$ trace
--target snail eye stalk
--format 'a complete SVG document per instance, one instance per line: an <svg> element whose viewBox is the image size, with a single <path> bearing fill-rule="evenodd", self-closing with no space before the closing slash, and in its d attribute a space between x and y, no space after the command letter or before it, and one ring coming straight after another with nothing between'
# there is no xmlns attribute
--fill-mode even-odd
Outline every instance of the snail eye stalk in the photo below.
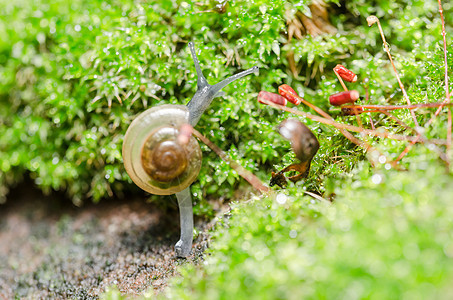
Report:
<svg viewBox="0 0 453 300"><path fill-rule="evenodd" d="M257 73L259 69L257 66L251 68L231 76L214 85L210 85L207 81L201 70L200 64L196 54L194 44L190 41L189 46L191 53L195 66L197 77L197 90L195 94L189 102L188 101L187 107L189 108L190 116L189 124L193 126L197 124L205 110L209 107L215 97L220 96L221 90L226 86L236 80L243 77L253 73Z"/></svg>

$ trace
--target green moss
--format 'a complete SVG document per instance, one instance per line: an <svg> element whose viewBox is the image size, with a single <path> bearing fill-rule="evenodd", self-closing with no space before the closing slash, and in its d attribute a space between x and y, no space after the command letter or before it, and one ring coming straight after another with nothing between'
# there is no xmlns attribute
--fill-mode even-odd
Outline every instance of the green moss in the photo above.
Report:
<svg viewBox="0 0 453 300"><path fill-rule="evenodd" d="M182 270L182 276L175 279L166 297L190 299L291 299L312 298L321 299L343 298L402 299L450 298L452 292L450 284L453 277L451 233L453 229L450 219L451 211L449 203L453 192L451 183L453 178L446 174L442 166L433 163L417 166L406 172L380 170L372 171L367 163L354 170L353 175L335 182L335 202L328 204L302 195L298 188L271 197L234 205L226 225L217 229L212 247L202 267L188 266Z"/></svg>
<svg viewBox="0 0 453 300"><path fill-rule="evenodd" d="M13 1L2 0L3 14L0 23L0 179L1 184L0 195L4 197L9 187L26 175L32 177L37 185L45 191L64 190L77 203L89 197L94 201L127 191L139 192L129 179L122 165L120 149L125 130L135 116L149 106L165 103L187 103L195 91L195 73L186 44L193 40L199 49L201 66L210 82L253 65L261 66L260 76L246 78L225 89L227 96L223 99L217 99L199 124L198 129L246 167L265 180L274 164L280 164L280 157L289 148L273 129L286 115L256 104L255 97L260 89L272 91L283 82L290 83L309 100L325 108L327 95L338 88L332 75L326 73L325 85L317 87L321 68L328 69L340 61L346 62L365 76L375 74L370 83L371 94L377 98L387 96L396 85L388 69L381 69L381 61L375 62L370 55L380 50L377 29L367 29L364 19L371 12L381 16L384 27L396 37L391 39L392 49L419 50L432 46L432 32L439 30L439 22L432 19L437 6L421 1L403 1L374 8L357 1L350 1L346 7L332 6L332 22L340 29L336 35L286 41L286 12L302 11L308 13L308 2L266 1L228 1L225 14L204 12L218 3L210 0L201 6L197 1L109 1ZM193 187L197 200L224 195L230 197L240 182L240 177L204 147L204 168ZM304 70L296 76L291 73L287 56L294 52L295 62ZM312 124L321 135L333 133L331 129ZM405 74L412 81L416 76ZM409 4L412 9L400 9ZM351 169L347 164L340 169ZM344 151L352 149L349 144ZM319 154L328 156L328 151Z"/></svg>
<svg viewBox="0 0 453 300"><path fill-rule="evenodd" d="M369 138L385 157L380 157L380 163L373 167L365 160L363 151L350 144L332 128L304 120L319 137L321 147L312 164L311 177L275 195L232 204L231 213L219 221L205 262L201 266L186 265L162 297L190 299L350 299L364 298L379 299L450 299L453 293L450 284L453 274L451 234L452 230L450 201L453 193L452 176L438 156L437 150L431 145L416 145L401 163L402 171L391 169L387 159L395 159L408 144L388 139ZM445 96L442 41L436 2L419 1L377 2L372 6L362 1L348 1L343 14L333 18L341 34L331 37L318 37L292 41L280 48L281 59L289 49L296 51L300 63L315 70L322 63L327 70L339 60L359 74L360 82L348 85L364 94L367 87L372 103L405 103L385 53L381 48L380 38L376 27L367 28L364 17L374 14L380 17L400 75L413 103L439 102ZM325 99L340 88L335 78L327 71L307 87L304 81L289 75L284 80L292 84L308 100L331 112L339 120L354 124L356 117L341 117L336 110L329 108ZM290 146L273 133L272 129L286 114L278 114L263 107L260 113L260 134L266 135L266 145L257 137L247 145L236 144L231 154L242 151L257 161L256 144L265 150L267 145L281 143L286 149ZM445 138L447 131L446 108L431 126L424 129L427 138ZM406 134L410 132L383 115L373 114L374 121L392 132ZM278 159L262 160L260 169L272 166L279 168L290 163L294 155L287 153ZM417 120L424 125L432 115L432 110L417 110ZM334 202L316 200L304 195L304 190L316 191ZM394 111L397 117L413 127L413 121L408 111ZM273 91L275 84L259 76L263 89ZM283 59L280 66L285 74L291 74ZM449 72L453 70L453 56L448 53ZM370 127L368 115L361 115L364 126ZM452 19L444 11L448 28L452 26ZM112 290L104 298L120 296ZM451 5L444 3L445 11L451 11ZM273 66L272 58L268 58L269 66ZM448 37L448 45L453 41ZM281 155L280 149L274 148Z"/></svg>

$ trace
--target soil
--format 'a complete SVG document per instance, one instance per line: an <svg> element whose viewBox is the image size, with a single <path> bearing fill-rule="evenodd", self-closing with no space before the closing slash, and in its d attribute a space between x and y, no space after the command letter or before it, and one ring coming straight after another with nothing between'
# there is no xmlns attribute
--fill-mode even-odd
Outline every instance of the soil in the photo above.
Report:
<svg viewBox="0 0 453 300"><path fill-rule="evenodd" d="M194 239L193 254L186 259L175 258L174 245L179 237L179 217L175 198L172 206L164 211L153 203L146 203L145 198L137 197L127 201L116 199L95 204L90 203L80 208L73 205L70 200L55 196L44 196L29 184L24 184L12 191L6 204L0 206L0 299L28 298L33 299L65 298L88 299L97 299L107 288L116 285L122 294L138 295L152 288L159 293L167 284L167 280L177 274L177 267L186 263L198 263L203 260L203 254L209 243L208 225L199 221L195 225L201 233Z"/></svg>

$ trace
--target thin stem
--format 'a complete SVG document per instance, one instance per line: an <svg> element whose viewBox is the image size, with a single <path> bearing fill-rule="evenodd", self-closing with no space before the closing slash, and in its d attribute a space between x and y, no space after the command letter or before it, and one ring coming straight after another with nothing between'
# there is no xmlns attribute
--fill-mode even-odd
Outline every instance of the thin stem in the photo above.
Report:
<svg viewBox="0 0 453 300"><path fill-rule="evenodd" d="M441 17L442 29L442 33L444 45L444 56L445 78L445 84L446 96L444 100L436 111L435 113L425 125L426 128L429 127L441 111L444 106L450 106L448 113L448 119L447 124L448 128L447 135L447 153L449 153L451 148L451 140L452 136L451 132L452 128L451 111L450 101L453 91L449 94L448 72L447 55L447 49L445 28L445 24L443 15L443 11L441 3L441 0L438 0L440 17ZM402 159L410 150L420 137L420 133L415 140L408 145L406 147L396 160L396 162ZM449 164L448 157L449 157L447 154L447 164Z"/></svg>
<svg viewBox="0 0 453 300"><path fill-rule="evenodd" d="M333 70L344 90L344 91L348 91L348 90L344 82L337 72L334 70Z"/></svg>
<svg viewBox="0 0 453 300"><path fill-rule="evenodd" d="M415 134L419 134L420 138L420 139L423 143L427 143L428 141L426 137L413 128L409 126L404 122L392 114L386 111L382 111L382 113L390 117L391 118L400 125L406 129L411 131L415 133ZM435 148L433 149L438 153L440 158L448 163L448 159L446 155L438 147L434 145Z"/></svg>
<svg viewBox="0 0 453 300"><path fill-rule="evenodd" d="M264 185L260 179L252 173L244 168L240 164L233 160L229 158L225 152L198 131L195 129L193 129L193 135L195 136L204 143L212 150L223 160L229 164L237 173L247 181L256 189L263 193L271 191L270 189Z"/></svg>
<svg viewBox="0 0 453 300"><path fill-rule="evenodd" d="M378 27L382 38L385 50L387 53L392 66L399 85L402 91L403 95L403 96L407 102L408 105L411 105L411 102L401 81L394 63L392 57L390 53L390 50L386 41L385 36L383 30L379 21L380 20L376 18ZM419 125L414 112L412 111L411 110L411 114L415 124L417 128Z"/></svg>
<svg viewBox="0 0 453 300"><path fill-rule="evenodd" d="M436 111L435 113L425 125L425 127L430 126L431 124L438 115L442 109L442 108L446 106L450 106L451 105L450 102L451 97L453 94L453 90L449 95L449 97L446 97L439 107Z"/></svg>
<svg viewBox="0 0 453 300"><path fill-rule="evenodd" d="M365 88L365 99L367 104L369 104L370 99L369 98L369 86L368 84ZM372 118L370 114L369 117L369 118L371 126L372 129L375 130L375 126Z"/></svg>
<svg viewBox="0 0 453 300"><path fill-rule="evenodd" d="M372 146L365 142L355 137L350 133L349 132L342 129L340 129L340 132L349 140L353 143L359 146L364 148L367 151L372 149L375 150ZM314 110L320 115L330 120L334 120L331 116L320 108L310 102L307 101L303 98L297 95L293 95L296 97L300 100L300 102L306 105Z"/></svg>
<svg viewBox="0 0 453 300"><path fill-rule="evenodd" d="M445 26L445 22L443 14L443 10L441 0L438 0L439 10L441 21L442 27L442 31L444 51L444 57L445 79L445 85L446 99L449 104L450 102L449 83L448 76L448 72L447 49L446 35ZM451 152L452 134L452 124L451 107L449 107L448 114L448 120L447 143L447 153Z"/></svg>
<svg viewBox="0 0 453 300"><path fill-rule="evenodd" d="M369 112L376 112L401 109L406 109L413 110L423 108L432 108L448 106L452 106L453 104L449 103L445 103L444 102L440 103L425 103L406 105L343 105L342 108L357 109L369 109L374 110Z"/></svg>
<svg viewBox="0 0 453 300"><path fill-rule="evenodd" d="M425 128L428 128L432 123L440 112L443 107L451 104L447 103L448 99L447 97L440 105L438 109L435 113L425 125ZM421 136L421 134L419 134L415 140L414 140L408 145L406 147L403 151L398 157L399 158L395 159L395 162L397 162L403 158L410 150L415 143L417 143ZM446 144L449 142L448 141L444 143Z"/></svg>
<svg viewBox="0 0 453 300"><path fill-rule="evenodd" d="M362 128L356 126L340 123L333 120L317 116L284 106L276 104L270 101L262 99L262 102L274 108L286 111L300 116L305 117L318 122L328 125L333 126L340 130L346 130L356 132L363 134L368 135L384 138L388 138L396 140L405 141L413 141L418 142L418 138L414 136L410 136L395 134L389 132L382 129L377 130L373 130ZM430 139L426 141L429 143L444 145L447 143L443 140Z"/></svg>
<svg viewBox="0 0 453 300"><path fill-rule="evenodd" d="M451 106L448 111L448 119L447 124L448 128L447 135L447 155L448 157L451 151L452 137L452 117Z"/></svg>

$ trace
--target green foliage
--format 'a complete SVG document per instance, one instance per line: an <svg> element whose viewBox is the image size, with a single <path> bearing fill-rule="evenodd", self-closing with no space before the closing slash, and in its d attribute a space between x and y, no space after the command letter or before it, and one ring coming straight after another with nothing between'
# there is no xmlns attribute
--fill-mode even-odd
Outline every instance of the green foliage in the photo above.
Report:
<svg viewBox="0 0 453 300"><path fill-rule="evenodd" d="M168 298L199 299L298 299L305 298L440 299L452 298L453 291L449 284L453 278L451 233L453 229L451 221L452 176L438 158L435 146L416 145L408 154L401 166L408 170L398 171L391 168L386 159L395 159L407 144L388 139L381 140L374 145L388 158L381 157L381 163L373 169L368 162L357 162L364 157L363 151L349 143L331 127L304 120L319 137L321 147L313 162L310 177L272 196L243 203L234 203L227 218L220 220L213 234L213 243L205 262L200 266L186 265L164 296ZM443 100L445 95L444 84L443 53L436 1L376 1L372 3L355 0L338 9L346 12L332 19L340 32L334 36L311 37L301 40L286 41L280 32L267 31L258 37L266 41L255 44L256 35L240 34L242 30L256 34L256 23L248 23L248 14L235 30L227 26L228 40L243 39L247 41L238 51L247 54L250 62L267 65L269 69L261 72L260 77L241 84L250 89L253 82L259 82L262 89L272 91L282 81L288 82L308 100L327 110L339 120L355 123L355 117L342 117L327 105L327 97L341 88L330 72L320 73L322 69L328 70L340 61L359 74L360 82L347 85L363 94L368 90L371 104L402 104L404 100L386 55L382 50L377 26L367 28L365 17L372 14L379 16L400 75L413 103L435 102ZM264 168L280 168L292 162L295 156L285 150L290 146L272 130L278 122L288 116L246 101L233 105L231 101L222 101L211 109L210 117L218 113L221 122L210 123L207 117L202 122L205 132L212 129L210 138L228 147L230 156L262 176ZM203 174L194 189L200 193L214 194L219 191L215 181L234 186L238 177L224 165L208 155L210 166L217 169L214 178ZM424 129L427 138L446 138L447 114L442 112L431 126ZM410 133L386 116L374 114L374 122L397 133ZM294 51L297 64L311 71L294 76L285 58L290 51ZM316 191L334 199L333 203L316 200L304 195L304 190ZM417 120L423 125L432 116L432 110L417 110ZM394 111L394 115L410 125L414 124L408 111ZM253 5L258 1L246 4L248 12L267 14L272 12ZM451 4L444 3L447 29L452 27ZM275 2L275 9L280 11L292 4ZM448 53L449 72L453 71L453 55ZM105 295L107 299L121 296L114 290ZM368 115L361 115L361 122L370 127ZM281 23L282 19L268 17L267 22ZM251 44L260 46L258 52L246 47ZM232 0L230 9L235 8L238 2ZM279 49L271 42L278 40ZM233 98L235 91L228 91Z"/></svg>
<svg viewBox="0 0 453 300"><path fill-rule="evenodd" d="M433 16L436 12L436 5L419 1L400 1L371 8L360 1L349 1L346 7L332 1L332 21L339 30L337 34L288 40L285 33L287 17L299 10L309 15L308 1L249 1L237 0L229 1L223 14L214 11L218 1L147 1L54 1L0 1L3 8L0 29L0 197L5 196L7 189L26 174L44 191L63 190L78 203L90 196L94 201L124 192L139 192L129 179L122 165L121 144L127 127L136 115L151 106L166 103L186 104L196 89L196 80L187 42L194 41L198 49L202 68L209 81L213 83L240 70L256 65L262 69L258 77L250 76L225 89L226 97L215 101L203 117L197 128L244 166L267 181L271 170L293 161L288 144L275 131L275 125L288 116L257 104L255 98L259 90L273 91L283 81L292 84L300 94L327 110L327 96L340 88L330 71L321 76L322 69L328 70L339 62L351 65L354 71L370 77L370 95L377 99L384 99L396 89L396 83L388 68L381 68L387 63L380 46L377 28L366 28L365 19L370 12L379 15L384 27L391 35L392 51L417 49L418 53L430 47L441 25ZM320 184L324 178L338 171L348 171L362 155L355 156L355 149L330 128L308 122L320 137L323 146L318 155L322 160L311 169L319 176L306 181L310 189L324 191ZM204 147L203 170L193 188L197 201L219 195L230 197L241 182L237 173ZM287 57L293 52L295 61L303 71L292 75ZM342 157L334 167L327 163L334 152ZM404 75L414 81L421 66ZM316 85L319 79L324 79L324 85ZM409 4L412 9L400 9ZM195 212L205 213L204 207Z"/></svg>
<svg viewBox="0 0 453 300"><path fill-rule="evenodd" d="M402 166L408 170L398 171L391 168L386 159L395 159L407 144L387 139L374 144L387 158L381 157L381 164L373 168L366 162L357 163L363 153L346 142L330 127L306 121L312 130L319 135L321 148L313 163L311 171L315 175L272 196L243 203L235 203L226 219L219 220L206 261L200 266L188 265L181 269L181 276L176 278L163 297L190 299L338 299L364 298L379 299L450 299L453 293L450 284L453 274L451 233L453 229L451 222L452 176L441 162L433 146L416 145L407 155ZM445 98L443 53L439 23L436 15L437 3L416 1L381 2L373 7L362 1L348 1L347 8L358 16L378 15L391 45L391 51L404 84L413 103L439 102ZM348 85L364 94L367 86L372 104L403 103L402 95L391 69L385 52L380 49L379 34L376 27L366 28L364 19L345 14L338 17L338 28L357 34L356 41L350 34L344 44L354 50L343 62L367 80ZM327 110L326 97L340 88L336 80L326 72L316 90L308 90L301 81L292 83L306 98ZM431 126L424 129L427 138L445 138L447 131L447 115L444 110ZM374 121L387 129L399 133L410 133L386 116L374 114ZM325 198L332 197L333 203L316 200L304 195L304 189L321 192ZM329 47L317 49L307 41L291 41L296 44L308 43L314 51L328 51L313 60L330 59ZM417 120L424 125L431 116L433 110L417 110ZM408 111L394 111L395 116L413 126L412 119ZM277 168L287 165L294 158L289 152L276 164ZM331 113L338 118L353 124L356 117L340 117L333 108ZM453 55L448 53L449 73L453 71ZM364 115L360 117L365 126L370 126L368 116ZM327 37L311 39L324 42L323 46L329 45ZM445 12L448 29L453 24ZM451 5L446 3L443 10L451 12ZM302 55L307 46L300 46ZM288 82L295 79L287 76Z"/></svg>
<svg viewBox="0 0 453 300"><path fill-rule="evenodd" d="M363 298L380 299L448 299L453 292L450 283L453 278L453 273L451 233L453 229L450 219L451 214L452 176L445 174L444 168L434 162L428 164L416 164L407 172L380 170L371 171L369 164L362 164L350 175L333 183L331 192L336 194L334 203L320 202L303 195L298 188L263 199L257 199L251 203L234 204L226 226L220 226L215 234L215 240L210 251L212 255L207 257L202 267L188 266L182 270L182 276L175 279L172 288L165 297L179 299L303 299L307 298L326 299L359 299Z"/></svg>

